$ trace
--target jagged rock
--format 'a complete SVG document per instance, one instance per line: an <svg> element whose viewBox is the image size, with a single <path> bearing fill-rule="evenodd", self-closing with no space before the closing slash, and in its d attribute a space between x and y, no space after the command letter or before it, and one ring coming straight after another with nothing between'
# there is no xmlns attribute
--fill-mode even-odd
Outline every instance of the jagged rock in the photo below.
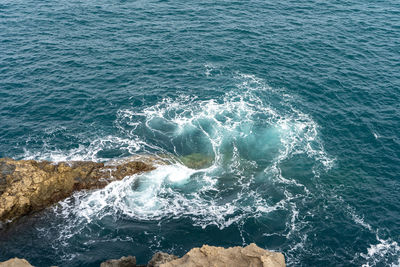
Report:
<svg viewBox="0 0 400 267"><path fill-rule="evenodd" d="M222 247L216 247L204 245L200 248L194 248L191 250L181 258L159 265L161 267L216 267L233 267L231 266L240 267L285 267L285 261L282 253L268 251L259 247L253 243L245 247L232 247L226 249Z"/></svg>
<svg viewBox="0 0 400 267"><path fill-rule="evenodd" d="M76 191L86 189L93 189L102 188L112 181L116 180L120 180L127 176L142 172L154 170L154 166L150 162L157 160L149 157L144 160L142 160L137 156L132 158L108 164L85 161L64 162L54 163L47 161L23 160L18 161L8 158L0 158L0 221L6 221L11 220L34 211L38 211L71 195Z"/></svg>
<svg viewBox="0 0 400 267"><path fill-rule="evenodd" d="M200 248L194 248L182 257L180 258L174 255L166 254L168 253L157 252L149 262L146 267L286 267L285 263L284 254L277 252L273 252L263 249L253 243L245 247L233 247L227 248L204 245ZM114 259L101 263L100 267L145 267L145 265L136 265L136 258L132 256L128 256L118 259ZM15 258L4 262L0 263L0 267L33 267L26 260Z"/></svg>
<svg viewBox="0 0 400 267"><path fill-rule="evenodd" d="M23 259L15 258L13 258L4 262L0 262L0 267L33 267L27 260Z"/></svg>
<svg viewBox="0 0 400 267"><path fill-rule="evenodd" d="M105 262L101 263L100 267L137 267L136 262L136 258L132 256L126 256L128 257L123 257L119 259L116 259L108 260Z"/></svg>
<svg viewBox="0 0 400 267"><path fill-rule="evenodd" d="M174 260L179 258L177 256L166 253L160 252L158 252L153 255L152 259L148 262L147 267L160 267L161 264Z"/></svg>

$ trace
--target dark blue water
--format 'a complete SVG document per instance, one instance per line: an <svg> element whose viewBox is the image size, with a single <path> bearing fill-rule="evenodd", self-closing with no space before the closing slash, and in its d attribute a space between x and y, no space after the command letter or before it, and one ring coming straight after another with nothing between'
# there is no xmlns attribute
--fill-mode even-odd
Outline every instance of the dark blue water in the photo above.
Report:
<svg viewBox="0 0 400 267"><path fill-rule="evenodd" d="M283 252L289 266L399 266L400 261L400 5L398 1L138 1L67 1L63 0L11 1L0 1L0 155L19 159L78 160L106 161L141 154L166 155L179 161L169 166L161 166L155 171L113 183L103 190L80 193L45 211L23 218L0 232L0 261L16 256L25 258L37 266L97 266L104 260L129 255L137 256L139 263L144 263L158 250L180 255L204 243L221 246L245 245L254 242L264 248ZM201 161L208 163L195 169L188 163Z"/></svg>

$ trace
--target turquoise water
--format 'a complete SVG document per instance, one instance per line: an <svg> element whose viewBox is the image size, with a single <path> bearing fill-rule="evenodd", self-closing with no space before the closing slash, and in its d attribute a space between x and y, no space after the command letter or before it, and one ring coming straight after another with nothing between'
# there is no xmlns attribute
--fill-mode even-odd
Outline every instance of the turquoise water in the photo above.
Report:
<svg viewBox="0 0 400 267"><path fill-rule="evenodd" d="M204 243L221 246L245 245L254 242L264 248L283 252L289 266L400 266L400 5L398 1L132 1L64 1L7 1L0 1L0 156L27 159L108 161L136 154L151 154L178 157L181 161L145 174L131 177L94 192L82 192L42 212L25 217L0 231L0 261L16 256L25 258L37 266L97 266L106 259L135 254L139 263L145 263L158 250L180 255ZM208 163L193 170L186 161L191 158L204 159Z"/></svg>

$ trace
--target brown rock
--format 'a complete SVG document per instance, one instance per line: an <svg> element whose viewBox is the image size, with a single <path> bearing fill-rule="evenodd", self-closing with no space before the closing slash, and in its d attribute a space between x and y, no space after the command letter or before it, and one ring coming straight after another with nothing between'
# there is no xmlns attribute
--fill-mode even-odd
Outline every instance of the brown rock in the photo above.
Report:
<svg viewBox="0 0 400 267"><path fill-rule="evenodd" d="M200 248L194 248L191 250L181 258L165 253L157 252L149 262L147 267L285 267L285 260L282 253L265 250L252 243L246 247L231 247L226 249L222 247L216 247L204 245ZM143 265L136 265L136 258L132 256L130 256L117 259L108 260L105 262L101 263L100 267L146 267ZM4 262L0 263L0 267L33 267L26 260L15 258Z"/></svg>
<svg viewBox="0 0 400 267"><path fill-rule="evenodd" d="M4 221L11 220L32 212L40 210L50 205L70 196L77 190L102 188L112 181L116 180L120 180L126 177L141 172L150 171L155 168L151 163L153 158L149 157L142 160L137 156L133 158L109 164L82 161L54 163L47 161L21 160L17 161L9 158L0 158L0 221Z"/></svg>
<svg viewBox="0 0 400 267"><path fill-rule="evenodd" d="M159 265L161 267L174 267L178 266L183 267L257 267L285 267L285 261L282 253L268 251L263 249L253 243L245 247L232 247L226 249L222 247L216 247L204 245L200 248L194 248L191 250L181 258Z"/></svg>
<svg viewBox="0 0 400 267"><path fill-rule="evenodd" d="M33 267L28 261L24 259L14 258L9 260L8 260L4 262L0 262L0 267Z"/></svg>
<svg viewBox="0 0 400 267"><path fill-rule="evenodd" d="M116 259L108 260L105 262L101 263L100 267L136 267L136 258L132 256L127 256L129 257L123 257L119 259Z"/></svg>
<svg viewBox="0 0 400 267"><path fill-rule="evenodd" d="M177 256L166 253L160 252L158 252L153 255L152 259L148 262L147 267L159 267L161 264L169 262L178 258Z"/></svg>

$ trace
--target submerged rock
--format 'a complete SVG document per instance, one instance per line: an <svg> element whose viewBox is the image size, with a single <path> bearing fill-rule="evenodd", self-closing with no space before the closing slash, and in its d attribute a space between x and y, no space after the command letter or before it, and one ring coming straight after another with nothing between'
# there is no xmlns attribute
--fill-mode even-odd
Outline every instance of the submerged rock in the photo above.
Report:
<svg viewBox="0 0 400 267"><path fill-rule="evenodd" d="M151 260L149 261L147 265L137 265L136 262L136 258L132 256L122 257L119 259L114 259L108 260L102 263L101 263L100 267L159 267L164 263L174 260L179 258L177 256L166 253L160 252L156 252L153 256Z"/></svg>
<svg viewBox="0 0 400 267"><path fill-rule="evenodd" d="M126 256L128 257L123 257L119 259L116 259L108 260L105 262L101 263L100 267L140 267L136 265L136 258L132 256Z"/></svg>
<svg viewBox="0 0 400 267"><path fill-rule="evenodd" d="M183 164L189 168L196 169L200 169L209 167L213 164L214 158L213 156L203 154L199 153L194 153L192 154L191 154L179 157L178 160L182 162Z"/></svg>
<svg viewBox="0 0 400 267"><path fill-rule="evenodd" d="M150 171L156 168L152 165L157 159L148 157L143 160L137 156L132 158L106 164L87 161L78 161L54 163L47 161L23 160L15 160L8 158L0 158L0 221L8 221L32 212L40 210L46 207L70 196L76 191L86 189L95 189L102 188L112 181L116 180L120 180L126 177L141 172Z"/></svg>
<svg viewBox="0 0 400 267"><path fill-rule="evenodd" d="M186 254L180 258L160 265L160 267L204 267L214 266L223 267L281 267L285 266L285 260L283 254L278 252L273 252L263 249L253 243L245 247L235 247L227 248L204 245L200 248L193 248Z"/></svg>

